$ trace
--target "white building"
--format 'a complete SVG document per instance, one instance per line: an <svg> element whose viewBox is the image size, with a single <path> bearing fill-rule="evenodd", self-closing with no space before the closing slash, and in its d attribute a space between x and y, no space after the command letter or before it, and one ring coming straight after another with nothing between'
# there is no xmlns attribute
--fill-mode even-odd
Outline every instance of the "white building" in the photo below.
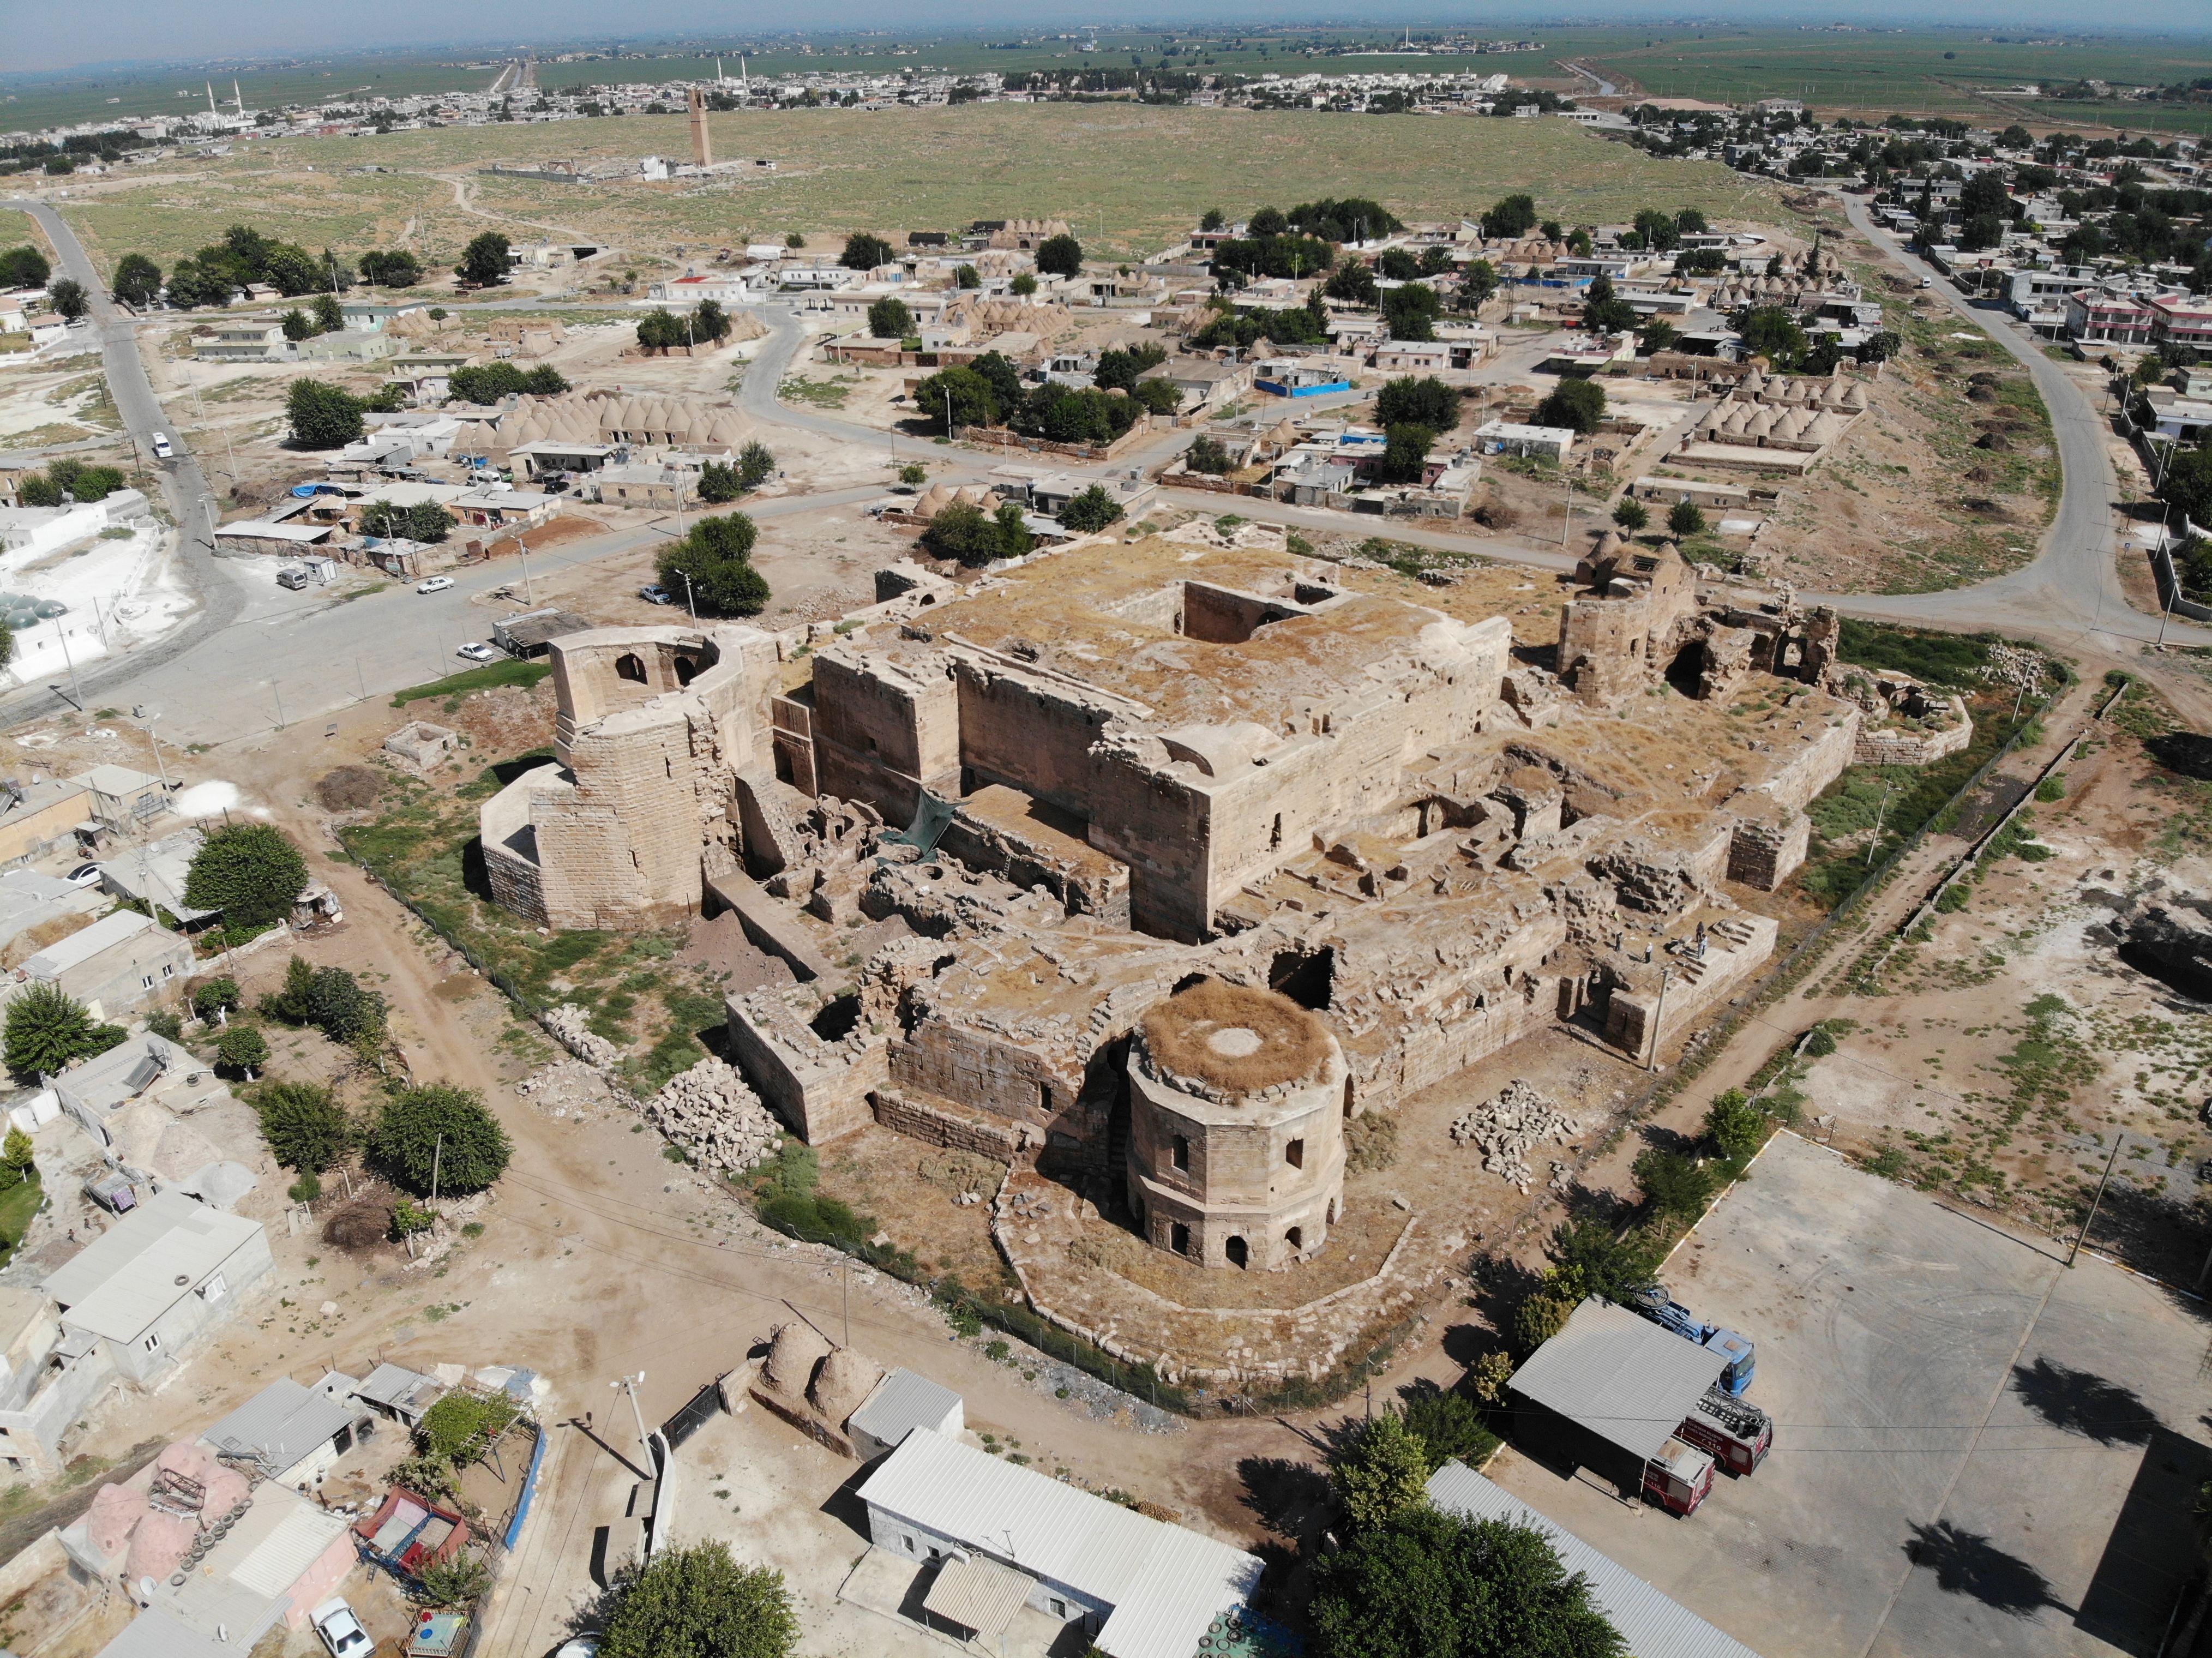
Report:
<svg viewBox="0 0 2212 1658"><path fill-rule="evenodd" d="M261 1223L208 1207L177 1190L154 1194L48 1277L40 1288L58 1307L66 1348L104 1347L121 1373L143 1385L159 1379L203 1332L225 1321L239 1297L273 1268L273 1259Z"/></svg>
<svg viewBox="0 0 2212 1658"><path fill-rule="evenodd" d="M1564 463L1577 437L1572 428L1555 428L1492 419L1477 428L1474 436L1476 447L1480 452L1531 456Z"/></svg>
<svg viewBox="0 0 2212 1658"><path fill-rule="evenodd" d="M900 1559L940 1564L924 1604L927 1610L974 1630L977 1640L999 1634L1024 1605L1066 1623L1080 1623L1088 1638L1112 1658L1191 1658L1216 1619L1248 1603L1263 1571L1260 1558L1184 1528L1154 1520L923 1427L915 1427L860 1487L874 1546ZM992 1629L968 1622L959 1609L999 1620ZM1014 1574L1027 1581L1027 1600L1020 1600Z"/></svg>

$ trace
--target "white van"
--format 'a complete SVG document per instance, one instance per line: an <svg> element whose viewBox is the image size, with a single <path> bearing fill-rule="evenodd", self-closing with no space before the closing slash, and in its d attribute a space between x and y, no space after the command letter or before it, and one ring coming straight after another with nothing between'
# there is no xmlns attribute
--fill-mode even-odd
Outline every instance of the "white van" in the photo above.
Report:
<svg viewBox="0 0 2212 1658"><path fill-rule="evenodd" d="M165 461L173 457L173 446L166 433L154 432L150 438L150 446L154 454L158 460Z"/></svg>

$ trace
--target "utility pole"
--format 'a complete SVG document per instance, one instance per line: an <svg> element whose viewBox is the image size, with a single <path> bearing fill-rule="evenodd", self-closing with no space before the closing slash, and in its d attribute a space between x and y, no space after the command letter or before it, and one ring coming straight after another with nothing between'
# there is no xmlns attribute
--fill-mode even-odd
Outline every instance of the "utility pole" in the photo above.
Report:
<svg viewBox="0 0 2212 1658"><path fill-rule="evenodd" d="M840 1254L841 1289L842 1293L842 1314L844 1345L849 1348L850 1345L849 1296L849 1257Z"/></svg>
<svg viewBox="0 0 2212 1658"><path fill-rule="evenodd" d="M432 1188L430 1198L431 1206L434 1211L436 1206L441 1163L442 1133L437 1136L434 1144L434 1169Z"/></svg>
<svg viewBox="0 0 2212 1658"><path fill-rule="evenodd" d="M2069 1269L2072 1268L2089 1229L2095 1218L2126 1136L2123 1133L2116 1134L2113 1148L2094 1196L2091 1208L2082 1224L2064 1264Z"/></svg>
<svg viewBox="0 0 2212 1658"><path fill-rule="evenodd" d="M1884 793L1879 805L1872 838L1869 842L1866 863L1870 866L1875 850L1879 844L1887 803L1893 788L1893 784L1886 784Z"/></svg>
<svg viewBox="0 0 2212 1658"><path fill-rule="evenodd" d="M1671 965L1662 967L1662 980L1654 1016L1650 1052L1645 1066L1646 1070L1655 1072L1658 1068L1665 999L1671 975Z"/></svg>
<svg viewBox="0 0 2212 1658"><path fill-rule="evenodd" d="M518 534L517 542L520 550L526 588L526 603L534 607L534 591L527 564L527 546L526 531Z"/></svg>
<svg viewBox="0 0 2212 1658"><path fill-rule="evenodd" d="M637 1429L641 1446L649 1462L653 1461L650 1436L643 1420L635 1388L645 1381L646 1372L641 1370L633 1376L626 1375L610 1386L628 1394Z"/></svg>

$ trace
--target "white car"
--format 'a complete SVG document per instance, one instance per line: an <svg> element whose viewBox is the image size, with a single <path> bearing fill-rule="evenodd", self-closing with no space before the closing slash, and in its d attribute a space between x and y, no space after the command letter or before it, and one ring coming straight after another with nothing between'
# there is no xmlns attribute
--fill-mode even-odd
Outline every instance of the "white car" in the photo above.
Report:
<svg viewBox="0 0 2212 1658"><path fill-rule="evenodd" d="M489 663L499 660L502 653L495 647L480 641L464 644L458 647L456 653L459 657L479 663Z"/></svg>
<svg viewBox="0 0 2212 1658"><path fill-rule="evenodd" d="M450 577L438 575L428 579L418 584L415 591L419 594L431 594L452 589L456 584Z"/></svg>
<svg viewBox="0 0 2212 1658"><path fill-rule="evenodd" d="M98 885L103 878L101 866L98 863L88 862L71 869L64 878L73 886L82 887Z"/></svg>
<svg viewBox="0 0 2212 1658"><path fill-rule="evenodd" d="M584 1637L570 1640L563 1644L554 1655L554 1658L595 1658L599 1646L596 1637Z"/></svg>
<svg viewBox="0 0 2212 1658"><path fill-rule="evenodd" d="M173 448L170 440L165 433L155 432L150 436L150 447L157 459L165 460L171 459L173 454Z"/></svg>
<svg viewBox="0 0 2212 1658"><path fill-rule="evenodd" d="M333 1658L368 1658L374 1645L349 1606L343 1598L329 1600L314 1608L310 1617L317 1633Z"/></svg>

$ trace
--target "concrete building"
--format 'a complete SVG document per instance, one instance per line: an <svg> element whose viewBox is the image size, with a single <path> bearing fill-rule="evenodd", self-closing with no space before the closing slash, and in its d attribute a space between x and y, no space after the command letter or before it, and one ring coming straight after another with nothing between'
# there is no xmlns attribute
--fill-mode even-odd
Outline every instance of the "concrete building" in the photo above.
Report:
<svg viewBox="0 0 2212 1658"><path fill-rule="evenodd" d="M1480 425L1473 436L1476 448L1481 453L1500 453L1548 459L1563 465L1573 446L1577 435L1571 428L1557 428L1493 419Z"/></svg>
<svg viewBox="0 0 2212 1658"><path fill-rule="evenodd" d="M274 1480L303 1492L320 1484L337 1459L351 1448L371 1413L368 1406L356 1396L357 1384L353 1377L332 1371L310 1388L288 1376L281 1377L209 1428L201 1442L235 1467L251 1468L258 1479Z"/></svg>
<svg viewBox="0 0 2212 1658"><path fill-rule="evenodd" d="M161 778L112 763L99 765L70 780L86 791L90 817L112 830L136 833L152 819L169 811L169 786Z"/></svg>
<svg viewBox="0 0 2212 1658"><path fill-rule="evenodd" d="M16 969L12 983L0 987L0 995L10 999L26 985L52 984L87 1006L95 1018L112 1020L179 995L193 970L194 955L189 939L155 924L148 915L119 909L43 949Z"/></svg>
<svg viewBox="0 0 2212 1658"><path fill-rule="evenodd" d="M961 1395L908 1370L896 1369L889 1372L845 1422L845 1430L860 1460L868 1461L896 1449L912 1432L923 1429L955 1440L964 1431L964 1401Z"/></svg>
<svg viewBox="0 0 2212 1658"><path fill-rule="evenodd" d="M110 1354L96 1344L65 1340L57 1307L43 1291L14 1286L0 1286L0 1471L14 1480L36 1484L60 1473L62 1437L80 1421L118 1374Z"/></svg>
<svg viewBox="0 0 2212 1658"><path fill-rule="evenodd" d="M1185 1528L1157 1521L926 1428L916 1428L860 1487L873 1546L900 1559L936 1564L924 1605L987 1647L1024 1604L1081 1631L1110 1658L1190 1658L1218 1619L1249 1603L1263 1569L1260 1558Z"/></svg>
<svg viewBox="0 0 2212 1658"><path fill-rule="evenodd" d="M260 1223L222 1212L174 1190L152 1195L46 1278L40 1289L56 1304L64 1336L83 1351L95 1345L106 1352L121 1375L143 1387L158 1382L205 1332L227 1321L241 1297L270 1270L274 1262Z"/></svg>
<svg viewBox="0 0 2212 1658"><path fill-rule="evenodd" d="M0 867L18 867L60 847L87 845L103 826L92 817L86 785L79 780L52 779L25 785L0 785Z"/></svg>
<svg viewBox="0 0 2212 1658"><path fill-rule="evenodd" d="M216 325L207 337L194 339L196 359L204 361L295 361L299 355L295 343L285 337L281 325L272 322L241 321Z"/></svg>

